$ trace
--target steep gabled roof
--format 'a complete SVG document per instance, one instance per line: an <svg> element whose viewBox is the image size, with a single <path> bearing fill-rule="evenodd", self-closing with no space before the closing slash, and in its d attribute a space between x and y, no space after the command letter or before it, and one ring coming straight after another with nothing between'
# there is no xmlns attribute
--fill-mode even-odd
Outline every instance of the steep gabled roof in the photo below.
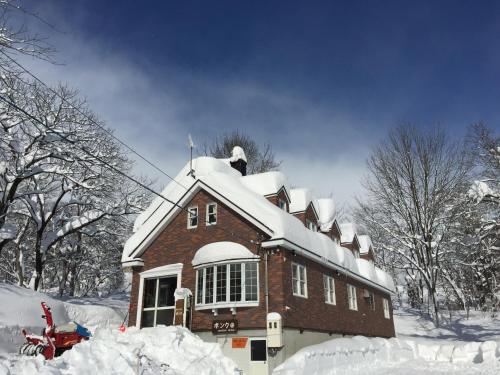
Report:
<svg viewBox="0 0 500 375"><path fill-rule="evenodd" d="M307 229L300 220L273 204L262 195L262 191L257 192L251 181L229 166L223 161L209 157L201 157L193 160L194 178L189 174L190 169L189 162L176 177L176 182L172 182L163 190L162 195L177 204L169 203L159 197L154 200L149 208L138 217L134 226L135 233L129 238L124 247L122 258L122 264L131 264L136 261L152 242L181 210L179 206L184 207L196 193L203 189L214 196L237 213L252 223L269 236L268 240L262 243L263 247L273 246L274 243L311 255L318 261L342 270L358 277L366 278L358 265L360 260L354 258L350 251L338 245L324 234ZM393 290L392 280L384 273L373 270L374 278L365 280L388 290ZM306 209L314 200L303 190L297 195L301 200L297 205ZM279 175L275 174L273 178L266 177L262 179L278 180ZM294 194L291 194L293 203ZM252 185L253 189L247 186Z"/></svg>

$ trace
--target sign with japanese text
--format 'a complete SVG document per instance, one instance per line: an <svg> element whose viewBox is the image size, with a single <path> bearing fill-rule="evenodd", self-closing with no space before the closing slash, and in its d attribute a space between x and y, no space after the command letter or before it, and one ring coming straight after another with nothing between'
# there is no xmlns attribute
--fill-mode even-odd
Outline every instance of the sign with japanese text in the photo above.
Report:
<svg viewBox="0 0 500 375"><path fill-rule="evenodd" d="M225 320L214 320L212 323L212 333L216 334L221 333L236 333L238 330L238 321L235 319L229 319Z"/></svg>

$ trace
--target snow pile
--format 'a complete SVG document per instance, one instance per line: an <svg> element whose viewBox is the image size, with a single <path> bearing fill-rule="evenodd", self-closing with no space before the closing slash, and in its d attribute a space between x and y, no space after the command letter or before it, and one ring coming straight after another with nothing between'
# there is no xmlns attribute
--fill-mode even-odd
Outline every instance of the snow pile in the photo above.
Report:
<svg viewBox="0 0 500 375"><path fill-rule="evenodd" d="M342 223L340 224L341 236L341 243L352 243L356 234L356 229L355 224L351 223Z"/></svg>
<svg viewBox="0 0 500 375"><path fill-rule="evenodd" d="M369 235L359 235L358 238L360 245L360 253L363 254L368 254L371 247L373 250L371 238L370 239Z"/></svg>
<svg viewBox="0 0 500 375"><path fill-rule="evenodd" d="M493 191L486 182L480 181L474 181L468 192L469 197L473 200L479 203L483 200L485 196L490 195L495 195Z"/></svg>
<svg viewBox="0 0 500 375"><path fill-rule="evenodd" d="M319 221L321 228L321 230L328 231L330 230L333 223L335 219L335 201L331 198L321 198L315 200L315 204L318 209L318 213Z"/></svg>
<svg viewBox="0 0 500 375"><path fill-rule="evenodd" d="M51 361L46 361L40 356L35 358L18 356L11 358L0 365L0 375L58 374L73 375L119 374L124 375L148 374L152 375L167 374L171 375L178 374L215 375L234 374L236 366L230 359L224 357L218 344L203 342L199 337L182 327L166 327L162 326L154 328L145 328L141 330L130 328L123 334L117 330L99 329L89 341L77 345L59 357Z"/></svg>
<svg viewBox="0 0 500 375"><path fill-rule="evenodd" d="M412 373L411 367L416 363L438 363L443 365L447 363L471 366L481 363L488 367L500 370L500 343L492 341L461 344L427 345L395 338L388 339L357 336L352 338L344 338L331 340L324 343L307 347L299 351L274 370L273 375L294 375L305 374L309 375L344 374L366 373L366 369L403 368L406 372L401 373Z"/></svg>

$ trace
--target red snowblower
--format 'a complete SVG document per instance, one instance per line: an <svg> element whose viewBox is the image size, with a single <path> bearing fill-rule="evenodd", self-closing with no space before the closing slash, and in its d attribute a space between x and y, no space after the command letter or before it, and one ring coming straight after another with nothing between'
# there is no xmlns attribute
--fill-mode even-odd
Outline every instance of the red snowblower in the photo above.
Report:
<svg viewBox="0 0 500 375"><path fill-rule="evenodd" d="M50 307L43 301L41 305L44 312L42 316L46 321L46 326L42 331L40 336L32 334L28 334L24 328L22 332L27 341L20 349L18 353L33 356L41 354L48 360L60 355L66 350L70 349L76 344L88 339L91 335L89 331L84 327L76 323L72 322L59 326L55 326L53 320Z"/></svg>

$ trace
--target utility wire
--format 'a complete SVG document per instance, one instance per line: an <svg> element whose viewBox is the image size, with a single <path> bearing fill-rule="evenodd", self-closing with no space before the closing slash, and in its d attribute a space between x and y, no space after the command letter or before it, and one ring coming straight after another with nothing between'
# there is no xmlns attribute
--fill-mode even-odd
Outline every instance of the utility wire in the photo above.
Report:
<svg viewBox="0 0 500 375"><path fill-rule="evenodd" d="M150 161L144 156L116 136L108 129L97 122L82 111L76 106L65 98L63 97L56 91L50 87L34 74L6 53L0 49L0 53L6 57L13 63L30 76L66 103L73 109L86 118L90 122L104 131L126 148L156 170L164 175L173 181L180 186L187 190L187 188L163 170ZM23 83L28 84L20 78L19 78Z"/></svg>
<svg viewBox="0 0 500 375"><path fill-rule="evenodd" d="M65 136L65 134L57 133L58 136L81 150L85 153L99 161L104 165L118 174L132 181L141 187L184 211L190 213L188 209L169 199L143 183L125 173L85 148L85 146L81 145ZM0 95L0 100L16 109L28 117L35 122L41 125L48 130L53 131L48 126L39 119L35 117L2 95ZM219 226L214 226L214 228L221 230L233 236L250 243L257 245L258 241L252 240L238 236L234 232L230 232ZM204 222L210 224L206 218Z"/></svg>

